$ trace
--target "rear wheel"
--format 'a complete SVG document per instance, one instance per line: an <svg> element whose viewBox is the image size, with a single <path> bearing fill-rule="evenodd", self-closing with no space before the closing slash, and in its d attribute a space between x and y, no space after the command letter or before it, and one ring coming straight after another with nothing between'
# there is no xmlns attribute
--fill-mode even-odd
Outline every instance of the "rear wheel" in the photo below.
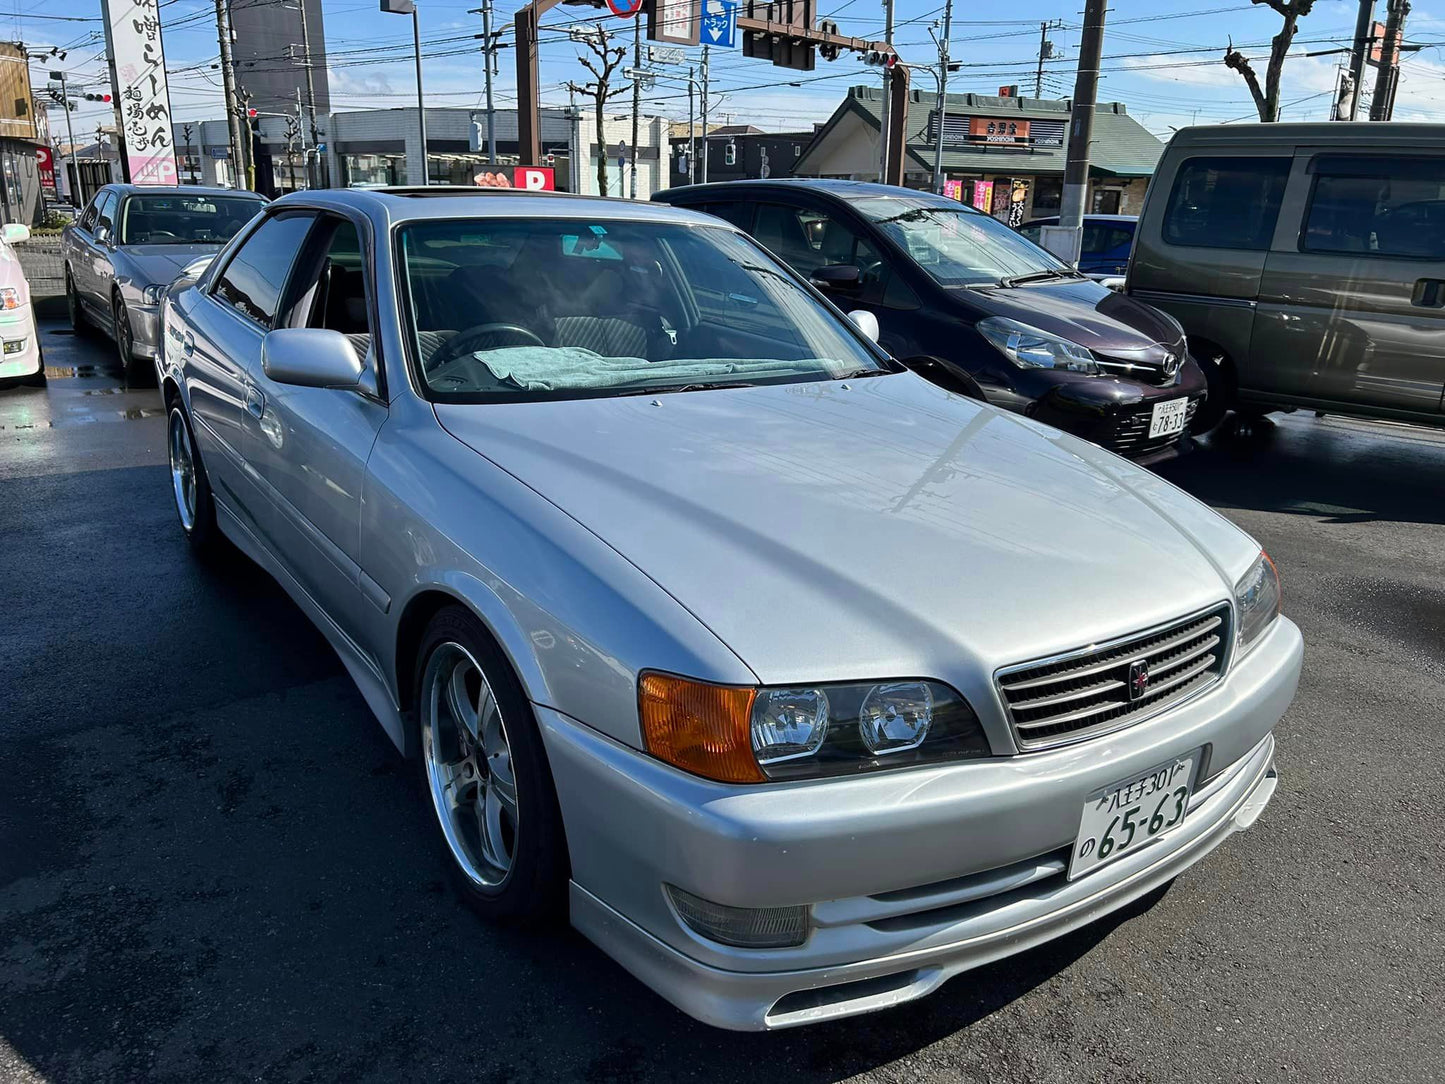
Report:
<svg viewBox="0 0 1445 1084"><path fill-rule="evenodd" d="M549 919L564 913L568 872L565 843L555 790L535 719L514 673L477 618L461 606L450 606L438 612L428 627L418 659L418 725L422 782L433 808L443 853L455 885L468 904L488 919Z"/></svg>
<svg viewBox="0 0 1445 1084"><path fill-rule="evenodd" d="M1218 425L1233 404L1233 384L1228 367L1229 363L1225 355L1215 347L1206 346L1193 356L1206 378L1208 395L1197 410L1191 423L1191 432L1197 435L1207 433Z"/></svg>

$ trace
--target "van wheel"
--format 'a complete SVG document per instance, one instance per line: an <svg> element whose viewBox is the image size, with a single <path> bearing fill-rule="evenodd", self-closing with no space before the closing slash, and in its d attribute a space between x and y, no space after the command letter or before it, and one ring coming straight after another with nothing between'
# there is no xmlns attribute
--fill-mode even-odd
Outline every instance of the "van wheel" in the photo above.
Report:
<svg viewBox="0 0 1445 1084"><path fill-rule="evenodd" d="M1228 361L1225 355L1216 348L1211 348L1194 357L1205 377L1207 384L1207 397L1198 409L1191 423L1191 433L1201 435L1212 430L1221 422L1233 403L1233 384L1228 371Z"/></svg>

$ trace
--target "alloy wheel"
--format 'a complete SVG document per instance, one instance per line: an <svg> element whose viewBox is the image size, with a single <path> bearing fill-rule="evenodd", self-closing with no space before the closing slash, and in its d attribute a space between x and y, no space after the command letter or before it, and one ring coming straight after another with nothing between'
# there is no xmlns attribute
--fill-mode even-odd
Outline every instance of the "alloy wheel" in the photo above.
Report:
<svg viewBox="0 0 1445 1084"><path fill-rule="evenodd" d="M116 301L115 316L116 340L122 365L128 375L133 365L133 334L127 312L123 302Z"/></svg>
<svg viewBox="0 0 1445 1084"><path fill-rule="evenodd" d="M464 876L482 891L495 892L508 880L517 853L518 805L511 750L502 713L493 689L472 654L457 642L439 644L430 657L423 676L420 721L422 755L432 800L451 855Z"/></svg>
<svg viewBox="0 0 1445 1084"><path fill-rule="evenodd" d="M197 494L195 467L187 425L179 407L173 407L169 415L168 432L168 455L176 507L183 527L188 533L194 528L196 520Z"/></svg>

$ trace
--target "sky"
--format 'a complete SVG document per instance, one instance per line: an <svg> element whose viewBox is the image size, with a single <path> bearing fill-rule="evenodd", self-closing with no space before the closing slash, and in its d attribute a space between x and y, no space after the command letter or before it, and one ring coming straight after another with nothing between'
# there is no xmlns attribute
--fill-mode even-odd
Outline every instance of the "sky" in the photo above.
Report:
<svg viewBox="0 0 1445 1084"><path fill-rule="evenodd" d="M1120 101L1149 130L1166 139L1172 128L1195 123L1251 122L1258 116L1242 79L1219 61L1228 42L1255 59L1259 77L1281 18L1265 5L1241 0L1114 0L1106 21L1100 101ZM1004 5L956 4L949 52L963 68L949 77L950 91L996 93L1001 85L1017 83L1025 96L1034 90L1041 21L1063 23L1047 33L1057 58L1044 64L1044 97L1072 95L1081 21L1081 0L1016 0ZM879 83L879 71L848 55L808 73L780 69L735 51L712 52L712 119L778 130L806 130L829 117L850 85ZM379 13L377 0L323 0L333 110L407 106L415 101L410 18ZM74 87L107 91L99 0L0 0L0 30L34 51L59 46L66 57L32 61L32 83L44 87L47 71L65 69ZM425 92L429 105L481 106L484 66L479 50L480 17L467 11L481 0L419 0ZM178 120L222 118L213 0L161 0L161 14L174 114ZM1282 79L1283 120L1328 120L1337 69L1346 55L1303 55L1349 47L1358 0L1319 0L1300 29ZM1406 25L1406 41L1429 46L1405 57L1395 119L1445 121L1445 0L1417 0ZM566 3L544 15L540 58L544 104L566 104L566 81L588 82L567 27L599 23L631 43L632 22L587 6ZM894 41L901 58L909 64L936 64L943 6L934 0L896 0ZM883 36L882 0L819 0L820 18L834 18L843 33L874 40ZM686 81L663 79L644 95L645 111L687 119ZM495 95L499 109L515 106L514 53L503 49ZM112 118L105 108L86 104L72 115L78 140ZM512 17L523 0L496 0L496 28L504 28L503 46L512 42ZM914 87L931 89L930 76L917 72ZM610 108L624 112L629 98L623 95ZM1373 69L1367 69L1366 93L1373 89ZM1385 0L1379 0L1377 18L1384 19Z"/></svg>

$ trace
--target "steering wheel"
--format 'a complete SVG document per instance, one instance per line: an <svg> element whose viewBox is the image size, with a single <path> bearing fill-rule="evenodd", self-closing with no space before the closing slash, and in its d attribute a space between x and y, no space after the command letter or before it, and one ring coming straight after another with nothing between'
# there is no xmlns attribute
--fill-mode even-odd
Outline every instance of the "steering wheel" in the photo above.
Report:
<svg viewBox="0 0 1445 1084"><path fill-rule="evenodd" d="M153 243L159 240L168 240L173 241L179 239L174 232L162 230L150 231L147 237L147 241Z"/></svg>
<svg viewBox="0 0 1445 1084"><path fill-rule="evenodd" d="M488 336L499 335L511 335L526 341L522 344L543 347L547 345L536 333L525 327L512 323L494 322L481 324L464 329L442 346L427 363L427 369L434 369L444 363L471 351L471 344Z"/></svg>

